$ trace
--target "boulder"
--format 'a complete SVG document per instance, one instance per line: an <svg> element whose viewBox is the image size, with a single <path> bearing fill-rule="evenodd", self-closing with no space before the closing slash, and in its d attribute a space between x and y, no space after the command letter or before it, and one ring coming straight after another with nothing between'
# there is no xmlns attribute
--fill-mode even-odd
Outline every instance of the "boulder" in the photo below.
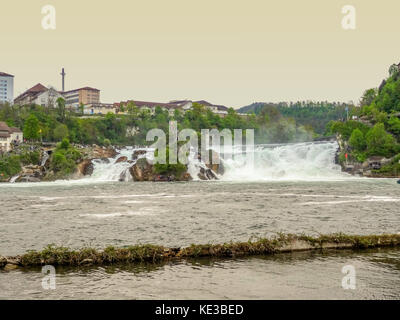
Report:
<svg viewBox="0 0 400 320"><path fill-rule="evenodd" d="M125 156L122 156L118 158L115 163L127 162L128 160L129 159Z"/></svg>
<svg viewBox="0 0 400 320"><path fill-rule="evenodd" d="M217 176L215 174L211 169L207 168L200 168L200 173L198 173L198 177L202 180L218 180Z"/></svg>
<svg viewBox="0 0 400 320"><path fill-rule="evenodd" d="M4 270L6 271L10 271L14 270L18 268L18 265L11 264L7 264L6 266L5 264Z"/></svg>
<svg viewBox="0 0 400 320"><path fill-rule="evenodd" d="M94 159L109 158L113 158L118 154L116 150L114 148L110 147L107 148L101 147L95 145L85 151L85 156L88 158Z"/></svg>
<svg viewBox="0 0 400 320"><path fill-rule="evenodd" d="M11 257L7 258L7 264L10 265L21 265L21 257L19 256L15 256L17 257Z"/></svg>
<svg viewBox="0 0 400 320"><path fill-rule="evenodd" d="M136 160L140 157L138 156L145 155L146 155L147 151L145 150L135 150L132 156L132 160Z"/></svg>
<svg viewBox="0 0 400 320"><path fill-rule="evenodd" d="M148 162L146 158L141 158L131 167L130 168L130 172L134 181L154 181L156 176L155 169L154 171L154 166Z"/></svg>
<svg viewBox="0 0 400 320"><path fill-rule="evenodd" d="M94 170L94 166L91 159L85 159L77 165L78 174L85 176L88 175L92 175L92 174Z"/></svg>
<svg viewBox="0 0 400 320"><path fill-rule="evenodd" d="M22 167L22 169L20 175L15 181L16 182L40 182L43 178L45 174L45 168L41 166L37 165L29 165Z"/></svg>
<svg viewBox="0 0 400 320"><path fill-rule="evenodd" d="M101 161L100 162L108 164L110 163L110 159L108 158L101 158L97 160Z"/></svg>
<svg viewBox="0 0 400 320"><path fill-rule="evenodd" d="M33 176L20 176L17 180L16 182L29 182L34 183L41 182L41 179L38 178Z"/></svg>
<svg viewBox="0 0 400 320"><path fill-rule="evenodd" d="M223 166L222 161L218 153L212 150L209 150L209 162L211 163L206 164L207 167L216 173L220 175L223 175L225 171ZM213 159L215 159L218 161L213 161ZM218 163L212 163L214 162L220 162Z"/></svg>
<svg viewBox="0 0 400 320"><path fill-rule="evenodd" d="M5 257L1 256L0 257L0 268L3 268L7 263L7 259Z"/></svg>
<svg viewBox="0 0 400 320"><path fill-rule="evenodd" d="M193 179L189 173L187 172L183 174L181 180L182 181L189 181L193 180Z"/></svg>

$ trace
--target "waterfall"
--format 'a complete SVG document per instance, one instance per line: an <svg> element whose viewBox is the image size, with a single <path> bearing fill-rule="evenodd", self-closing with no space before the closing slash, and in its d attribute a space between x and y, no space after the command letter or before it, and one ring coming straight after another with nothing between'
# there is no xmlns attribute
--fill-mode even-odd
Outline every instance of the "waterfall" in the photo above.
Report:
<svg viewBox="0 0 400 320"><path fill-rule="evenodd" d="M247 181L292 180L323 180L342 179L349 176L341 172L340 166L335 163L335 155L338 148L337 142L307 142L305 143L258 145L254 146L254 159L253 164L246 161L246 154L243 154L236 149L232 153L231 157L226 158L223 162L225 172L221 180L234 181Z"/></svg>
<svg viewBox="0 0 400 320"><path fill-rule="evenodd" d="M130 166L132 166L132 156L134 151L134 147L127 147L120 150L116 150L119 152L115 158L101 159L96 159L92 161L94 168L92 175L86 179L94 181L120 181L123 174L125 174L123 181L128 181L131 179L129 171ZM127 157L128 161L124 162L117 163L118 159L123 156Z"/></svg>
<svg viewBox="0 0 400 320"><path fill-rule="evenodd" d="M9 182L11 183L15 183L15 182L20 176L21 175L16 175L12 177Z"/></svg>
<svg viewBox="0 0 400 320"><path fill-rule="evenodd" d="M242 147L236 147L221 155L221 160L224 170L224 175L218 175L219 179L227 181L263 181L286 180L329 180L342 179L350 176L341 172L341 168L335 162L335 156L338 146L337 142L309 142L305 143L281 144L259 145L254 146L254 166L247 161L247 155L241 152ZM138 160L131 158L136 150L146 150L148 155L142 154L137 158L147 157L152 159L154 150L142 148L127 147L117 151L120 153L114 158L93 160L94 168L92 176L84 179L95 181L133 181L128 169ZM207 169L204 163L198 158L197 153L191 150L189 155L188 172L194 180L199 180L198 175L201 169ZM129 161L117 163L117 160L124 155Z"/></svg>
<svg viewBox="0 0 400 320"><path fill-rule="evenodd" d="M198 158L198 153L191 149L189 153L188 159L188 163L187 168L188 168L187 172L189 173L193 180L198 181L196 180L200 180L199 175L201 171L201 169L205 169L206 171L208 169L205 164L205 163L201 161L202 160Z"/></svg>
<svg viewBox="0 0 400 320"><path fill-rule="evenodd" d="M94 181L132 181L132 177L130 173L129 168L139 159L146 156L146 154L141 154L135 159L133 159L133 155L135 151L145 151L151 154L152 150L144 148L137 148L129 146L124 148L116 151L118 152L117 156L113 158L103 159L96 159L92 161L94 167L93 174L89 177L84 179ZM120 157L126 157L128 161L121 162L117 162Z"/></svg>
<svg viewBox="0 0 400 320"><path fill-rule="evenodd" d="M42 168L44 166L45 166L46 163L49 158L49 156L48 152L44 151L43 152L41 163Z"/></svg>

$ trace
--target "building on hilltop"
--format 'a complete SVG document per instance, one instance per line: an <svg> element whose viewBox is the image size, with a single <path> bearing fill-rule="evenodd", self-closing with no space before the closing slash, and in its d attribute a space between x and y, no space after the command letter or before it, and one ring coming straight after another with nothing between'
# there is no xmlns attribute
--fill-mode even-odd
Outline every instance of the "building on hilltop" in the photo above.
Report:
<svg viewBox="0 0 400 320"><path fill-rule="evenodd" d="M222 117L225 117L228 113L228 108L224 106L220 105L215 105L208 102L204 100L197 101L185 100L173 100L167 103L153 102L140 101L134 100L129 100L118 103L114 103L115 107L119 110L118 113L125 113L129 112L120 106L126 107L129 103L133 103L140 111L147 110L152 114L156 113L154 108L159 107L163 110L168 111L169 115L173 117L175 110L179 110L185 112L193 108L193 103L197 103L203 105L205 108Z"/></svg>
<svg viewBox="0 0 400 320"><path fill-rule="evenodd" d="M85 87L81 88L68 91L62 93L64 97L66 102L66 106L78 108L81 104L85 105L96 104L100 104L100 90L99 90L95 88L88 87Z"/></svg>
<svg viewBox="0 0 400 320"><path fill-rule="evenodd" d="M52 87L48 88L39 83L38 84L24 92L15 99L14 103L20 105L25 105L34 104L52 108L56 107L56 102L58 98L63 98L62 94Z"/></svg>
<svg viewBox="0 0 400 320"><path fill-rule="evenodd" d="M2 72L0 72L0 104L4 103L8 103L13 104L14 100L14 77L13 75Z"/></svg>
<svg viewBox="0 0 400 320"><path fill-rule="evenodd" d="M5 122L0 122L0 152L6 152L10 151L13 144L18 144L22 142L23 140L23 134L21 130L17 128L13 127L9 127Z"/></svg>
<svg viewBox="0 0 400 320"><path fill-rule="evenodd" d="M194 102L203 106L214 113L222 117L225 117L228 113L228 108L222 105L215 105L205 100L194 101L188 100L174 100L169 103L177 104L181 104L184 110L186 111L191 109L193 105Z"/></svg>
<svg viewBox="0 0 400 320"><path fill-rule="evenodd" d="M100 103L92 103L90 104L84 105L84 112L82 112L86 115L105 115L109 113L117 114L117 109L114 104Z"/></svg>
<svg viewBox="0 0 400 320"><path fill-rule="evenodd" d="M128 101L117 103L114 104L120 114L125 114L129 112L126 109L129 103L133 103L140 111L142 111L146 110L150 112L150 114L154 114L157 107L159 107L163 110L168 112L170 116L174 116L173 115L176 109L178 109L184 111L181 106L183 105L172 103L150 102L134 100L128 100Z"/></svg>

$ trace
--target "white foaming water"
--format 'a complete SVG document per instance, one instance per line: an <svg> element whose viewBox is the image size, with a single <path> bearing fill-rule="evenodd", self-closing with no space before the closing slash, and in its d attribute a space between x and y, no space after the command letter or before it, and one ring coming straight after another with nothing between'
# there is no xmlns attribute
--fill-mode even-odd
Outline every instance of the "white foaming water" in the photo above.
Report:
<svg viewBox="0 0 400 320"><path fill-rule="evenodd" d="M104 159L97 159L93 160L94 169L92 175L84 180L97 181L101 182L104 181L131 181L132 177L128 169L133 165L132 161L132 157L135 150L138 150L131 147L127 147L117 151L118 155L114 158ZM123 157L127 157L128 161L116 163L119 158L125 156Z"/></svg>
<svg viewBox="0 0 400 320"><path fill-rule="evenodd" d="M200 180L199 175L201 168L206 169L207 169L207 167L204 162L203 162L199 159L198 158L197 152L196 152L192 149L191 148L188 158L187 171L195 182Z"/></svg>
<svg viewBox="0 0 400 320"><path fill-rule="evenodd" d="M9 182L11 183L15 183L15 182L20 176L21 175L16 175L12 177Z"/></svg>
<svg viewBox="0 0 400 320"><path fill-rule="evenodd" d="M275 145L258 145L254 147L254 165L248 161L246 163L246 154L242 154L237 151L233 152L233 159L226 159L223 163L225 172L221 179L228 181L253 181L286 180L342 180L351 176L341 172L340 166L335 164L335 156L338 146L337 142L308 142L302 143Z"/></svg>
<svg viewBox="0 0 400 320"><path fill-rule="evenodd" d="M338 146L337 142L309 142L303 143L272 145L255 145L254 150L254 166L246 160L246 154L241 154L238 147L230 150L230 158L221 153L222 162L225 173L217 177L223 181L272 181L289 180L320 181L337 181L351 178L351 176L341 172L340 166L336 165L334 160ZM19 187L53 185L69 185L116 181L133 181L129 169L137 161L132 159L133 153L137 150L146 150L148 155L140 155L139 158L147 156L149 160L153 158L154 149L127 147L118 151L118 155L114 158L93 160L94 169L92 175L79 180L61 180L54 182L12 184ZM205 164L197 158L197 153L191 151L189 157L188 172L194 180L199 180L198 175L201 168L206 168ZM129 161L116 163L121 156L126 156Z"/></svg>

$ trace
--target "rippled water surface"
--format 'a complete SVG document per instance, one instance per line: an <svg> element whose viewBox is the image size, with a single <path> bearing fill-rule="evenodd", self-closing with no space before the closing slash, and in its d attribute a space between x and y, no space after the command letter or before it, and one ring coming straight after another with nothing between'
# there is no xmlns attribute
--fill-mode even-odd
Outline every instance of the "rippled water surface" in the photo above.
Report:
<svg viewBox="0 0 400 320"><path fill-rule="evenodd" d="M342 232L352 234L400 233L400 188L393 179L345 179L336 181L314 181L246 183L219 182L161 183L79 183L65 182L30 184L0 185L0 255L22 254L27 250L40 249L51 243L77 248L87 246L102 248L108 245L121 246L140 243L151 243L169 246L182 246L194 243L218 243L234 240L247 240L253 236L270 236L279 232L312 234ZM362 252L340 252L282 255L271 257L256 257L242 260L192 261L154 266L111 267L84 269L57 269L57 290L50 292L41 290L41 270L0 271L0 298L160 298L164 299L187 298L237 298L254 299L277 298L361 298L400 298L400 254L397 249ZM357 271L357 290L343 290L341 286L342 266L353 264Z"/></svg>

